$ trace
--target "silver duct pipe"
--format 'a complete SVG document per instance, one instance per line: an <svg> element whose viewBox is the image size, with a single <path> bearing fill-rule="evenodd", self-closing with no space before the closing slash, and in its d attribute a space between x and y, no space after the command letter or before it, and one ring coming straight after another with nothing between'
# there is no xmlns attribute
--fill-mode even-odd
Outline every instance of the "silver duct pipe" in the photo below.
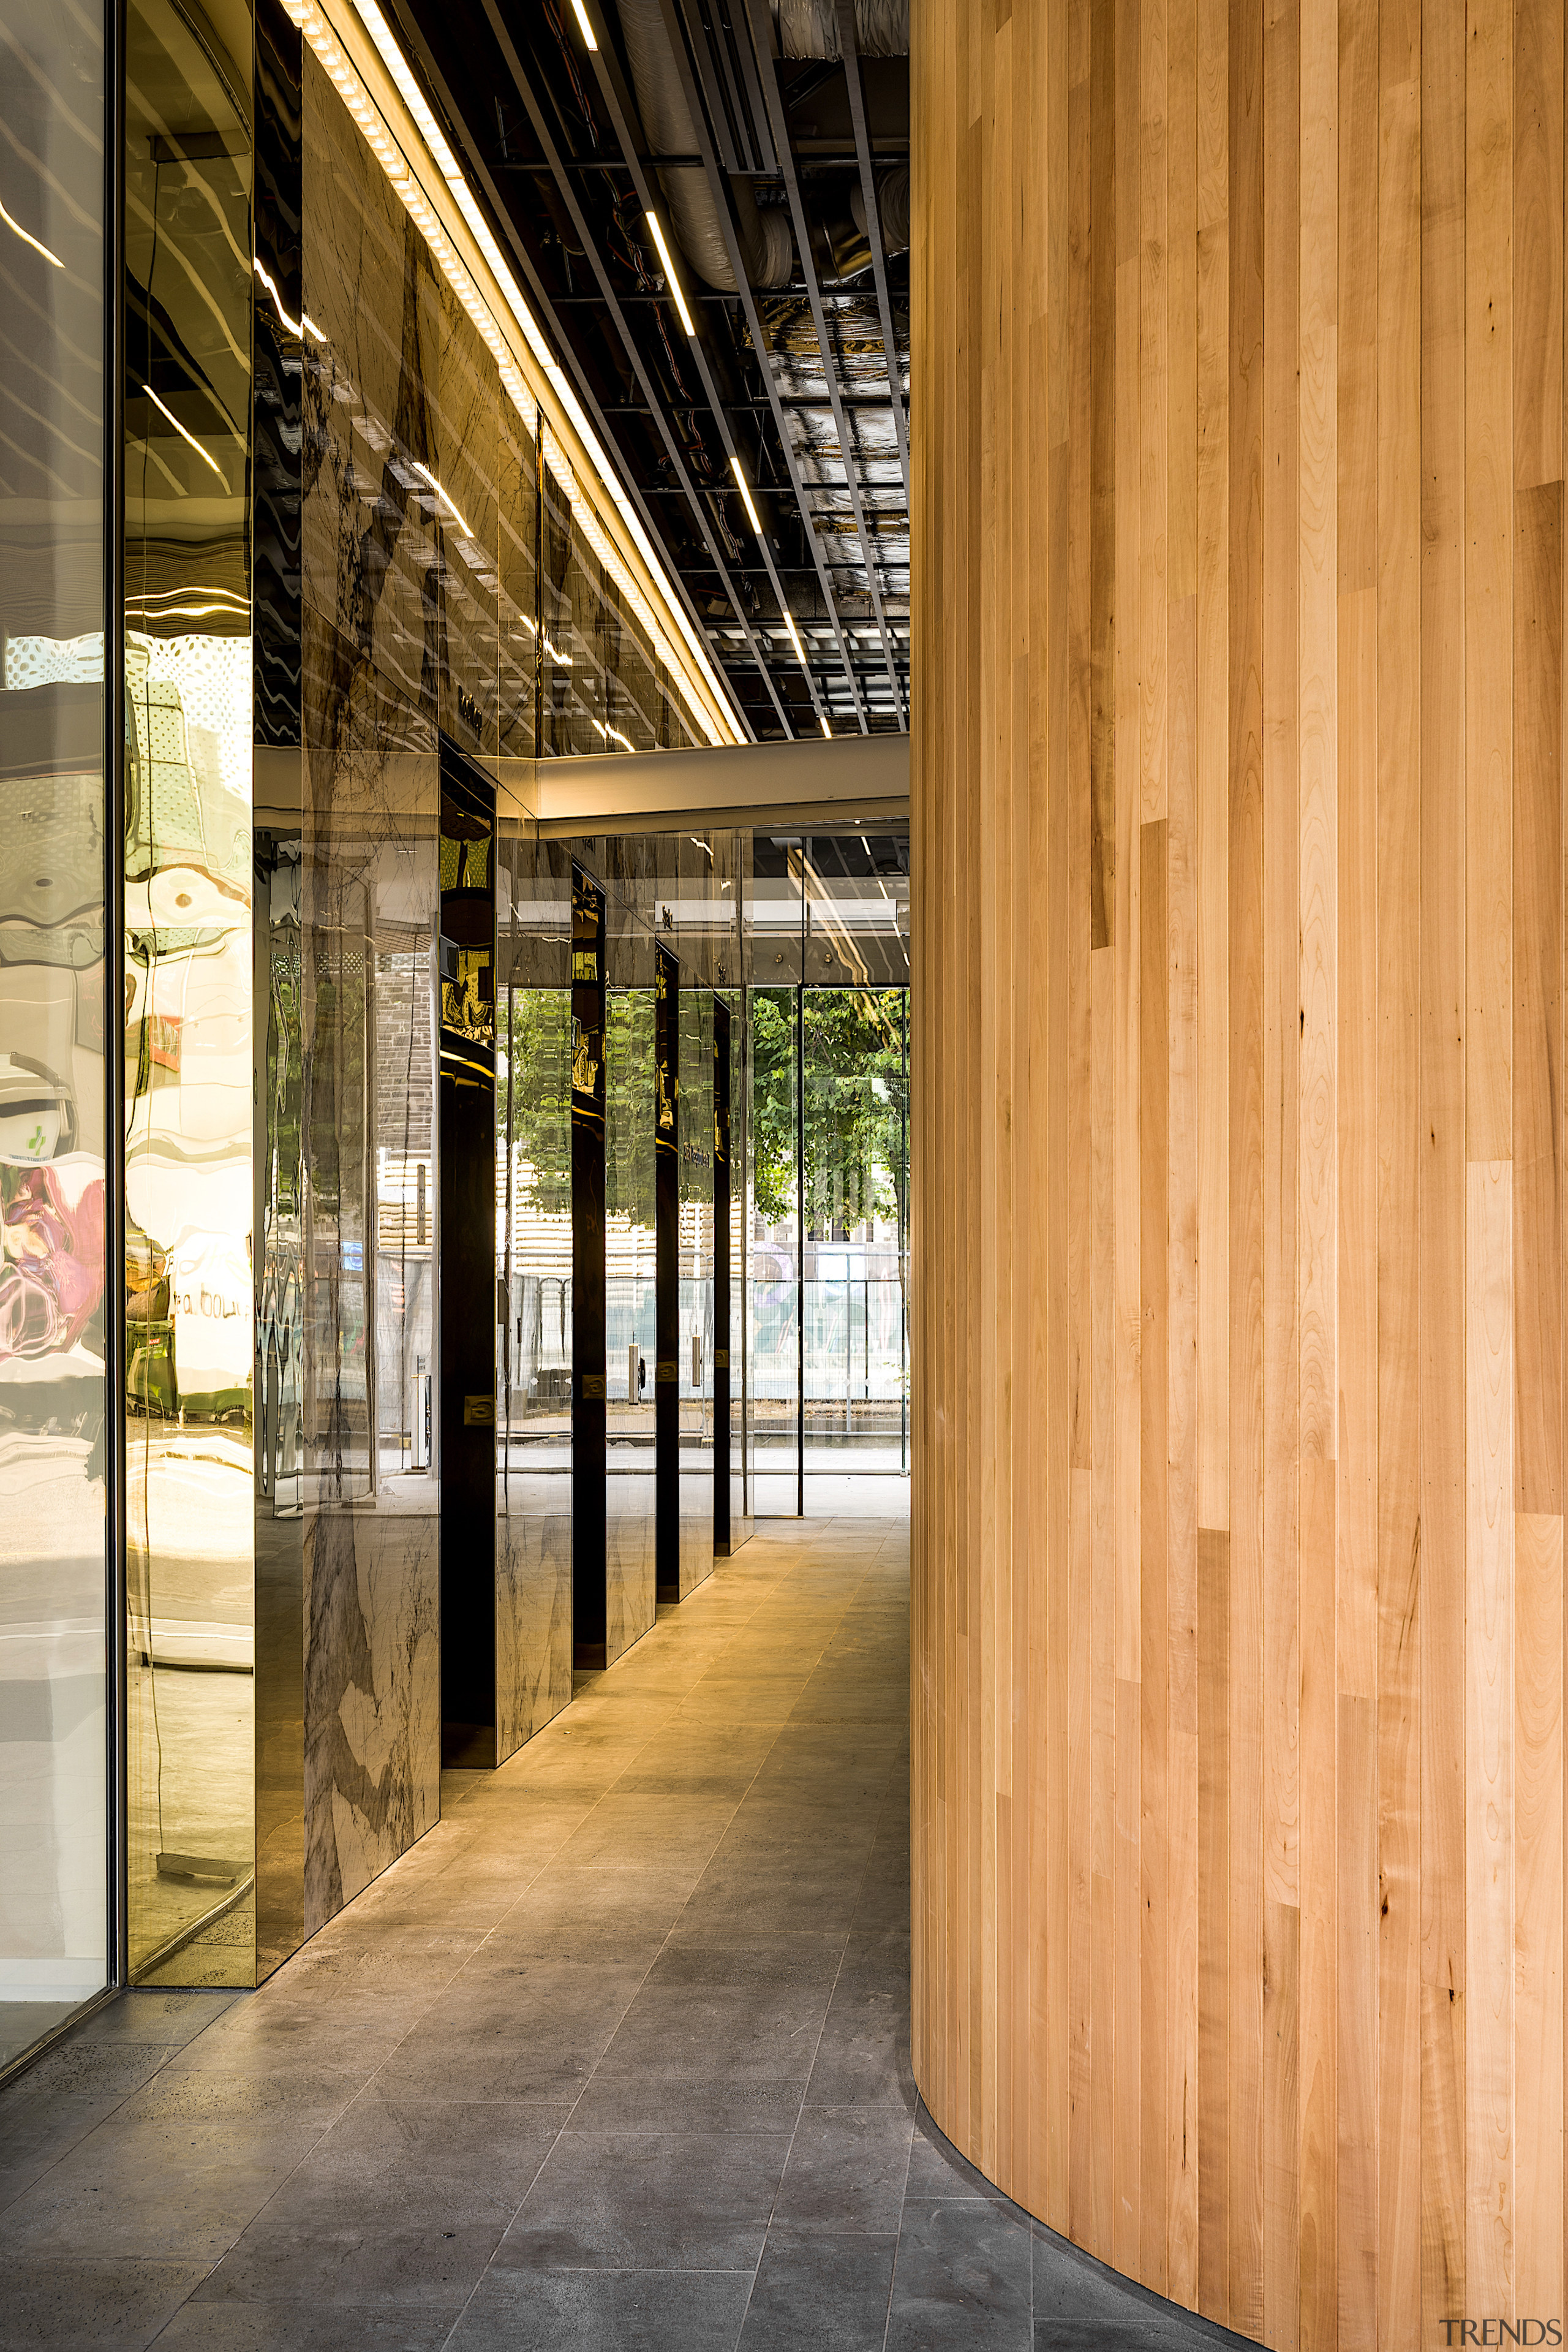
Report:
<svg viewBox="0 0 1568 2352"><path fill-rule="evenodd" d="M910 243L911 196L909 168L901 166L887 173L876 184L877 206L884 252L890 256L908 250ZM850 201L852 215L858 230L864 236L868 230L862 186L857 178L852 189Z"/></svg>
<svg viewBox="0 0 1568 2352"><path fill-rule="evenodd" d="M619 0L620 17L642 125L654 153L696 153L698 136L665 30L659 0ZM659 181L677 240L693 270L707 286L727 292L737 292L715 193L702 166L660 171ZM766 289L789 286L794 272L794 245L787 216L779 208L758 209L748 181L731 181L742 259L751 286Z"/></svg>
<svg viewBox="0 0 1568 2352"><path fill-rule="evenodd" d="M773 0L773 16L780 55L789 58L838 58L841 53L833 0ZM855 41L862 57L908 57L910 49L910 0L854 0Z"/></svg>

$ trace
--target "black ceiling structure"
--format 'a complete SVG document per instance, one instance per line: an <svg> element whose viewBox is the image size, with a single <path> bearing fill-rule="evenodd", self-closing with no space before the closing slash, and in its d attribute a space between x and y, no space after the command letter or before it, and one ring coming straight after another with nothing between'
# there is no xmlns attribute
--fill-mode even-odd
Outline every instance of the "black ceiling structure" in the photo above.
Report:
<svg viewBox="0 0 1568 2352"><path fill-rule="evenodd" d="M392 0L389 8L449 139L687 605L751 739L907 730L909 699L908 231L908 0Z"/></svg>

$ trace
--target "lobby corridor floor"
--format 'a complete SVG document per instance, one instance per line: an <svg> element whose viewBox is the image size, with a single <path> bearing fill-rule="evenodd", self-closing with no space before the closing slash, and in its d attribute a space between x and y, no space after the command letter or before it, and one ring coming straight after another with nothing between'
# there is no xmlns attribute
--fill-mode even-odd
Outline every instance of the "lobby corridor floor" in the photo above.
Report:
<svg viewBox="0 0 1568 2352"><path fill-rule="evenodd" d="M908 2068L907 1523L859 1517L762 1524L755 1540L607 1674L581 1680L573 1706L497 1774L446 1775L442 1824L256 1993L138 1991L106 2008L0 2095L0 2346L199 2347L199 2352L866 2352L1215 2343L1040 2231L961 2163L920 2108Z"/></svg>

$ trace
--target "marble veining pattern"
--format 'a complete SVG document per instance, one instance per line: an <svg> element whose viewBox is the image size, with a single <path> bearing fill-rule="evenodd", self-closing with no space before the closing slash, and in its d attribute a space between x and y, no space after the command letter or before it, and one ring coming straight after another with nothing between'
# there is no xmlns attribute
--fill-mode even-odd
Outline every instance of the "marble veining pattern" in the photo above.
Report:
<svg viewBox="0 0 1568 2352"><path fill-rule="evenodd" d="M307 1297L305 1611L305 1928L309 1935L437 1820L440 1752L438 1486L404 1466L405 1370L413 1356L433 1364L431 1231L411 1233L403 1211L416 1159L424 1165L426 1198L434 1200L433 1105L406 1081L380 1084L379 1055L404 1056L392 1078L419 1070L425 1097L434 1089L433 1064L395 1023L405 983L416 1006L430 1002L430 955L438 903L438 765L434 729L337 628L307 606L305 624L307 775L302 909L307 1133L310 1185Z"/></svg>
<svg viewBox="0 0 1568 2352"><path fill-rule="evenodd" d="M511 1474L504 1497L499 1479L496 1534L497 1754L498 1763L542 1728L570 1700L572 1660L572 1566L570 1471L553 1474Z"/></svg>

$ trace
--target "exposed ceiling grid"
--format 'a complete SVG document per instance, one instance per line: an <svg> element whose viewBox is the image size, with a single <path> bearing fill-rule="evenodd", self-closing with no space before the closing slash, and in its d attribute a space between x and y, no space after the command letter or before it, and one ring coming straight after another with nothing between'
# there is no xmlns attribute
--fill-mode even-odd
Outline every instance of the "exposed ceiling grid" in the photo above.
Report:
<svg viewBox="0 0 1568 2352"><path fill-rule="evenodd" d="M842 728L902 731L908 720L908 0L393 0L434 105L535 295L572 375L724 676L747 732L758 740ZM669 255L669 283L652 226L656 220Z"/></svg>

